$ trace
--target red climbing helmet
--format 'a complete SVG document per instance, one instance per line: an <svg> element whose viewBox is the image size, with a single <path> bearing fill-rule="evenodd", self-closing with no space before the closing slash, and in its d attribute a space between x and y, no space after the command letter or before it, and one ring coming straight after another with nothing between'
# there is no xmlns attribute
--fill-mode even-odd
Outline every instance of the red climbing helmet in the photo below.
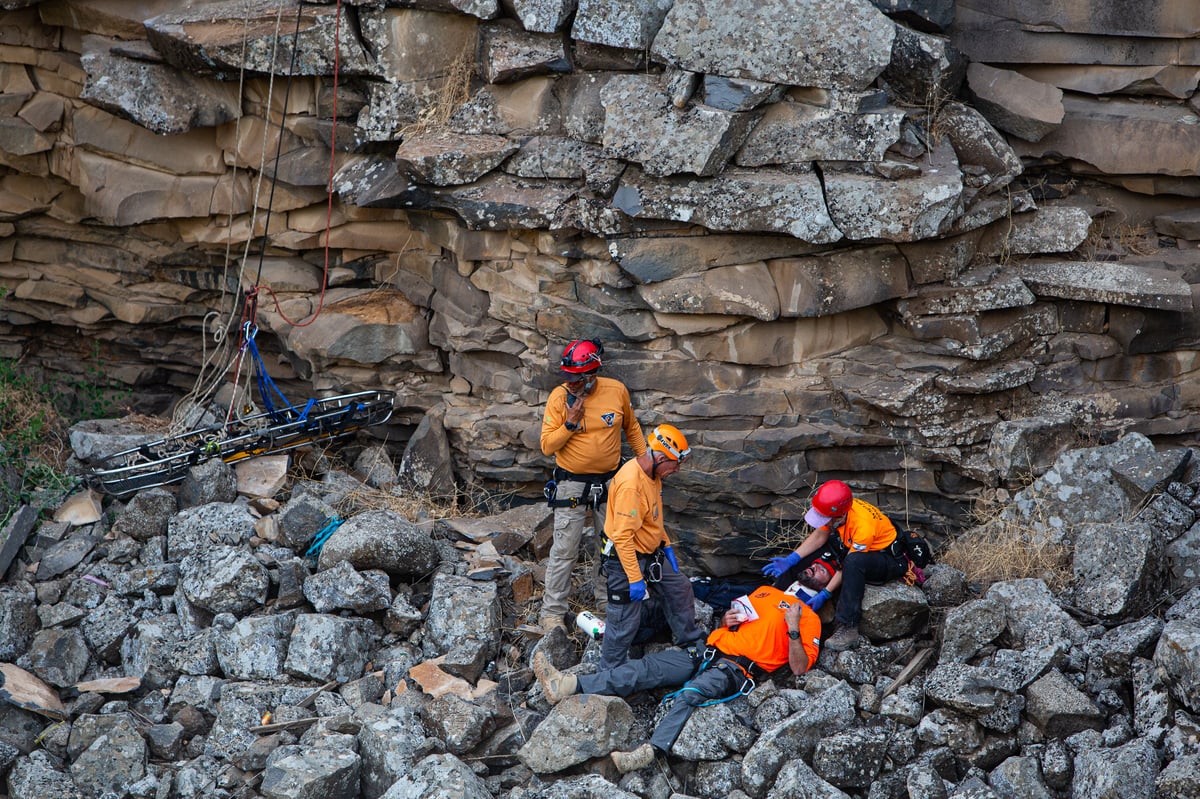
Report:
<svg viewBox="0 0 1200 799"><path fill-rule="evenodd" d="M805 515L805 521L814 528L825 526L831 519L844 514L849 510L853 497L851 488L844 482L837 480L832 480L824 483L818 488L813 498L812 507Z"/></svg>
<svg viewBox="0 0 1200 799"><path fill-rule="evenodd" d="M574 340L567 345L563 352L560 363L560 370L562 375L569 378L594 372L601 367L603 348L599 341L593 340Z"/></svg>

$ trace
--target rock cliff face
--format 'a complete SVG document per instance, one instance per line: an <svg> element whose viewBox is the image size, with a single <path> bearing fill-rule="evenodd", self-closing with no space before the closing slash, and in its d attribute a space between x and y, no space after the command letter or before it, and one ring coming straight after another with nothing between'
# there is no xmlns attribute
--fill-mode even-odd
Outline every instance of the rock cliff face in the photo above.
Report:
<svg viewBox="0 0 1200 799"><path fill-rule="evenodd" d="M702 543L716 572L724 555L749 553L768 527L800 518L814 482L843 477L907 525L955 526L972 498L1042 472L1065 447L1137 431L1165 444L1191 439L1200 422L1200 400L1192 389L1199 325L1193 303L1200 272L1195 91L1200 80L1200 7L1181 0L1127 13L1119 2L714 0L414 0L405 3L163 2L0 1L0 283L0 354L39 368L83 372L96 362L144 403L229 381L241 324L251 312L273 377L294 397L381 387L398 392L396 446L427 416L446 426L459 479L535 493L548 465L535 446L552 363L567 339L596 335L607 347L606 373L629 384L642 422L670 421L686 431L697 455L668 496L680 535Z"/></svg>

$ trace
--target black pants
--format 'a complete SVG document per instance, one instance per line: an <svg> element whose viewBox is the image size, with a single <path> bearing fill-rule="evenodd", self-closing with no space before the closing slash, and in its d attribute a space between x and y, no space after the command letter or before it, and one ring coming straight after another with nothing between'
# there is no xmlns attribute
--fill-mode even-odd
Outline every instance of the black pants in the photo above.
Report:
<svg viewBox="0 0 1200 799"><path fill-rule="evenodd" d="M847 626L857 626L861 618L862 612L861 606L866 584L880 584L903 577L907 569L906 564L889 550L866 552L853 552L844 557L842 564L842 582L834 621Z"/></svg>
<svg viewBox="0 0 1200 799"><path fill-rule="evenodd" d="M660 551L648 555L639 553L638 558L649 596L659 601L673 635L675 644L682 647L695 646L703 641L704 635L696 625L693 589L689 578L671 568ZM619 559L614 556L603 556L601 560L608 588L608 607L606 615L606 631L601 648L600 669L612 669L627 661L629 648L638 635L642 619L641 602L632 602L629 595L630 585ZM652 578L660 572L661 578L656 581Z"/></svg>

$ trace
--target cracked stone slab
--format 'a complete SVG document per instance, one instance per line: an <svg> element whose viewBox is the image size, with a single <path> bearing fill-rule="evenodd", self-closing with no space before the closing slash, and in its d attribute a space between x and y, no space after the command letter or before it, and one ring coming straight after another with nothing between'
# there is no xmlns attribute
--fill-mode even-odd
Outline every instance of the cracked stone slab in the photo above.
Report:
<svg viewBox="0 0 1200 799"><path fill-rule="evenodd" d="M188 73L212 74L236 77L243 70L275 75L334 75L335 66L341 75L370 75L378 72L378 66L355 34L346 10L332 6L296 5L287 0L228 0L161 14L145 21L146 37L168 63Z"/></svg>
<svg viewBox="0 0 1200 799"><path fill-rule="evenodd" d="M972 314L992 310L1030 305L1036 300L1035 296L1018 277L1011 275L1002 275L985 284L969 286L933 286L921 289L915 297L898 300L897 311L904 317L950 314Z"/></svg>
<svg viewBox="0 0 1200 799"><path fill-rule="evenodd" d="M896 25L866 0L844 0L835 4L816 0L760 0L754 3L730 3L725 0L677 0L667 15L650 51L655 58L688 70L788 85L862 89L870 85L889 63Z"/></svg>
<svg viewBox="0 0 1200 799"><path fill-rule="evenodd" d="M906 114L895 109L872 113L848 113L798 102L782 102L769 106L736 155L737 165L752 167L765 165L825 161L879 162L883 160L885 151L899 140L901 123Z"/></svg>
<svg viewBox="0 0 1200 799"><path fill-rule="evenodd" d="M1173 311L1193 311L1191 288L1185 280L1173 271L1150 267L1134 267L1108 262L1085 261L1081 262L1055 262L1027 264L1020 268L1019 275L1036 295L1073 300L1089 301Z"/></svg>
<svg viewBox="0 0 1200 799"><path fill-rule="evenodd" d="M525 180L502 174L491 174L474 183L441 190L435 193L432 202L434 206L454 210L470 228L477 230L534 229L549 229L558 210L580 191L579 183L570 181L537 181Z"/></svg>
<svg viewBox="0 0 1200 799"><path fill-rule="evenodd" d="M519 145L502 136L485 134L473 135L442 132L416 135L409 138L397 149L396 158L401 167L419 182L441 186L471 183L491 171L518 149Z"/></svg>
<svg viewBox="0 0 1200 799"><path fill-rule="evenodd" d="M792 173L765 169L727 169L715 178L674 178L662 180L645 175L639 170L632 168L626 172L612 202L613 206L631 217L689 222L721 231L762 232L785 233L810 243L829 243L841 240L842 234L831 218L826 205L820 182L813 172Z"/></svg>
<svg viewBox="0 0 1200 799"><path fill-rule="evenodd" d="M601 90L600 97L605 110L603 141L605 149L614 156L640 163L647 174L664 176L681 173L710 176L720 172L745 139L758 115L725 111L702 105L690 105L682 109L677 109L655 76L633 75L613 79Z"/></svg>

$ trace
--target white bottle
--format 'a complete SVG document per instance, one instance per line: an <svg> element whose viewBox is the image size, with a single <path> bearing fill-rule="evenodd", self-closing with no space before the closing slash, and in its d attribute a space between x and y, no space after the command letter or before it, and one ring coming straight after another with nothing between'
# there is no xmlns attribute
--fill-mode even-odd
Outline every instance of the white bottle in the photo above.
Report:
<svg viewBox="0 0 1200 799"><path fill-rule="evenodd" d="M589 611L582 611L576 617L576 623L580 630L593 639L598 640L603 637L605 629L605 621Z"/></svg>

